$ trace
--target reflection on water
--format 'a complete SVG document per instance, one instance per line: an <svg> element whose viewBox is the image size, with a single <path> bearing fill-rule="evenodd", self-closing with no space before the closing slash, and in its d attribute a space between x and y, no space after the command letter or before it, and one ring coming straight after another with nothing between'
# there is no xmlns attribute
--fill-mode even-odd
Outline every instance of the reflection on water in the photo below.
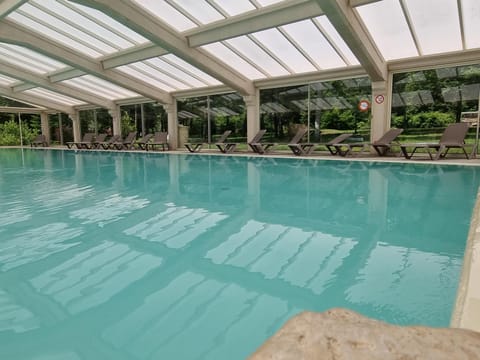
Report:
<svg viewBox="0 0 480 360"><path fill-rule="evenodd" d="M351 308L372 317L399 324L448 325L460 271L470 217L480 178L476 167L443 167L438 165L388 164L287 159L192 156L156 154L127 154L111 152L33 151L1 150L0 159L0 359L243 359L278 329L290 316L303 310L321 311L336 306Z"/></svg>

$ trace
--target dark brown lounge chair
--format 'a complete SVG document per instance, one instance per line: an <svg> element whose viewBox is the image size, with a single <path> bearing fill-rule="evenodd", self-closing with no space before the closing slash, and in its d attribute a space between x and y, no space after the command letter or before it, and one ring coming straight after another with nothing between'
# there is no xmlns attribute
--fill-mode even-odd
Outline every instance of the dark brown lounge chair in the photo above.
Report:
<svg viewBox="0 0 480 360"><path fill-rule="evenodd" d="M48 146L45 135L41 134L38 135L34 138L36 139L33 139L30 145L32 146L30 147L35 147L39 146L46 147Z"/></svg>
<svg viewBox="0 0 480 360"><path fill-rule="evenodd" d="M166 132L155 132L153 141L149 143L147 143L146 148L148 152L148 149L155 150L155 147L160 146L162 146L162 150L165 151L165 147L168 151L169 148L168 141L167 142L168 137L168 133Z"/></svg>
<svg viewBox="0 0 480 360"><path fill-rule="evenodd" d="M402 153L406 159L411 159L417 150L418 149L426 149L427 152L431 160L437 160L445 157L451 148L458 148L462 150L466 158L469 159L469 155L465 149L466 145L464 141L469 129L469 124L465 122L461 122L448 125L444 131L438 143L415 143L407 144L409 143L401 144L400 146ZM408 148L413 148L412 153L408 153ZM433 155L431 151L432 148L435 152Z"/></svg>
<svg viewBox="0 0 480 360"><path fill-rule="evenodd" d="M69 149L74 147L72 146L74 146L78 149L87 149L91 147L94 140L95 133L85 133L81 141L79 142L67 142L66 144Z"/></svg>
<svg viewBox="0 0 480 360"><path fill-rule="evenodd" d="M354 148L360 148L360 152L363 152L370 145L375 149L379 156L384 156L389 151L392 146L394 141L403 131L403 129L392 128L387 131L381 138L371 143L365 142L359 142L349 143L347 142L335 143L332 145L336 150L338 155L342 156L346 156L353 153ZM398 146L400 144L397 142Z"/></svg>
<svg viewBox="0 0 480 360"><path fill-rule="evenodd" d="M147 145L154 135L152 134L147 134L141 138L138 140L137 140L136 144L140 150L146 150Z"/></svg>
<svg viewBox="0 0 480 360"><path fill-rule="evenodd" d="M112 147L118 150L126 149L124 150L132 149L134 145L134 143L136 139L136 131L132 131L134 132L129 132L129 134L123 140L114 142L112 143Z"/></svg>
<svg viewBox="0 0 480 360"><path fill-rule="evenodd" d="M300 142L303 137L307 134L308 130L307 128L300 128L292 139L288 145L288 146L294 154L298 156L303 155L309 155L314 149L317 144L311 143L302 143Z"/></svg>
<svg viewBox="0 0 480 360"><path fill-rule="evenodd" d="M325 143L318 145L322 145L326 147L332 155L337 155L338 153L337 149L335 148L334 144L342 143L353 135L352 133L344 133L337 136L331 140Z"/></svg>
<svg viewBox="0 0 480 360"><path fill-rule="evenodd" d="M98 149L100 148L100 144L104 142L107 136L107 134L106 133L102 133L95 136L94 141L92 141L90 149Z"/></svg>
<svg viewBox="0 0 480 360"><path fill-rule="evenodd" d="M250 147L255 153L262 154L266 153L270 148L276 145L275 143L262 143L261 140L264 135L265 135L266 131L265 129L261 129L255 136L248 144Z"/></svg>
<svg viewBox="0 0 480 360"><path fill-rule="evenodd" d="M106 150L112 148L114 143L117 143L122 141L122 139L120 135L114 135L107 141L101 142L97 145L100 145L96 148L100 148L100 147Z"/></svg>
<svg viewBox="0 0 480 360"><path fill-rule="evenodd" d="M217 141L215 144L218 149L223 153L230 153L234 151L236 149L237 143L227 143L226 141L231 132L230 130L226 130L223 134Z"/></svg>

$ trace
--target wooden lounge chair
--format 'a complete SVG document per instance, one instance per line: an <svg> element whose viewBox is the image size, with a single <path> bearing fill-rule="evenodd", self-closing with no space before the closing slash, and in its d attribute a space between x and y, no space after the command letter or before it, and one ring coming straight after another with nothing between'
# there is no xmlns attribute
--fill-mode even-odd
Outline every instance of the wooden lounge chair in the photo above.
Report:
<svg viewBox="0 0 480 360"><path fill-rule="evenodd" d="M202 148L204 144L204 142L197 142L191 143L193 142L187 142L189 143L185 143L184 145L188 151L192 153L199 152Z"/></svg>
<svg viewBox="0 0 480 360"><path fill-rule="evenodd" d="M150 147L151 150L155 150L155 147L160 146L162 146L162 150L165 151L165 147L168 151L169 147L168 142L168 133L166 132L155 132L153 140L149 143L146 146L147 152Z"/></svg>
<svg viewBox="0 0 480 360"><path fill-rule="evenodd" d="M371 143L365 142L355 142L351 143L345 142L335 143L332 145L336 150L338 155L342 156L346 156L353 153L354 148L360 148L360 153L367 149L369 145L373 146L379 156L384 156L390 149L392 145L395 140L403 131L403 129L392 128L387 131L381 138ZM397 142L398 146L400 144Z"/></svg>
<svg viewBox="0 0 480 360"><path fill-rule="evenodd" d="M336 155L339 153L338 152L334 145L335 144L343 143L346 139L347 139L354 135L351 133L344 133L337 136L331 140L325 143L318 145L322 145L326 147L331 154L332 155Z"/></svg>
<svg viewBox="0 0 480 360"><path fill-rule="evenodd" d="M124 150L132 149L134 145L134 143L136 139L136 131L132 131L134 132L129 132L129 134L123 140L112 143L112 147L118 150L126 149Z"/></svg>
<svg viewBox="0 0 480 360"><path fill-rule="evenodd" d="M107 141L101 142L97 145L100 145L96 148L100 148L100 147L106 150L112 148L114 143L117 143L122 141L122 139L120 135L114 135Z"/></svg>
<svg viewBox="0 0 480 360"><path fill-rule="evenodd" d="M276 145L275 143L261 143L262 138L266 132L266 130L262 129L255 135L251 142L247 143L250 147L255 153L262 154L266 153L270 148Z"/></svg>
<svg viewBox="0 0 480 360"><path fill-rule="evenodd" d="M99 149L100 147L100 143L103 143L105 140L107 136L107 134L106 133L102 133L95 136L95 137L91 144L90 149Z"/></svg>
<svg viewBox="0 0 480 360"><path fill-rule="evenodd" d="M307 134L308 130L307 128L300 128L292 139L288 145L288 146L292 151L294 154L298 156L303 155L309 155L314 149L317 144L311 143L302 143L300 142L303 137Z"/></svg>
<svg viewBox="0 0 480 360"><path fill-rule="evenodd" d="M81 141L79 142L67 142L67 146L68 148L72 148L74 146L78 149L88 149L92 146L92 142L94 141L95 134L93 133L85 133Z"/></svg>
<svg viewBox="0 0 480 360"><path fill-rule="evenodd" d="M458 148L462 150L466 158L469 159L469 155L465 149L466 145L464 141L469 129L469 124L465 122L461 122L448 125L444 131L438 143L415 143L407 144L409 143L401 144L400 146L402 153L406 159L411 159L417 150L418 149L425 149L427 152L431 160L437 160L446 156L448 152L451 148ZM408 152L408 148L413 148L409 154ZM434 150L433 155L431 150Z"/></svg>
<svg viewBox="0 0 480 360"><path fill-rule="evenodd" d="M237 143L227 143L226 141L231 132L230 130L226 130L223 134L217 141L215 144L218 149L223 153L230 153L234 151L237 145Z"/></svg>
<svg viewBox="0 0 480 360"><path fill-rule="evenodd" d="M152 134L147 134L141 138L138 141L137 139L136 145L137 145L139 149L144 150L148 150L146 149L147 145L154 135Z"/></svg>
<svg viewBox="0 0 480 360"><path fill-rule="evenodd" d="M46 147L48 146L45 135L41 134L39 134L33 139L30 145L32 146L30 147L35 147L39 146Z"/></svg>

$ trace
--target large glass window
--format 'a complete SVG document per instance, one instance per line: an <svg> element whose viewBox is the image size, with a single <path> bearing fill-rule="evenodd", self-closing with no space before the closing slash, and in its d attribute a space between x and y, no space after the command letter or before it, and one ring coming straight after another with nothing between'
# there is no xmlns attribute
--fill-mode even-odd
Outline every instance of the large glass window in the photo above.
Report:
<svg viewBox="0 0 480 360"><path fill-rule="evenodd" d="M468 65L455 67L434 69L405 73L394 74L393 81L392 116L391 122L392 126L405 129L404 134L415 140L428 140L439 136L448 124L464 120L466 113L478 111L480 86L480 65ZM475 132L471 131L470 137L474 137Z"/></svg>
<svg viewBox="0 0 480 360"><path fill-rule="evenodd" d="M355 78L355 79L328 81L288 87L262 90L260 94L260 104L261 128L266 129L272 140L286 142L294 135L299 127L303 126L309 129L308 140L324 142L343 132L352 132L358 135L357 139L366 141L369 137L370 127L370 112L363 112L358 109L358 103L362 100L371 100L371 85L368 78Z"/></svg>
<svg viewBox="0 0 480 360"><path fill-rule="evenodd" d="M233 131L228 139L240 142L246 142L246 113L245 104L242 97L236 93L216 95L178 100L178 120L180 125L188 127L189 137L192 141L200 141L208 143L214 143L217 138L227 130Z"/></svg>
<svg viewBox="0 0 480 360"><path fill-rule="evenodd" d="M149 133L153 134L154 132L161 131L167 131L167 124L168 122L167 115L163 107L154 103L145 103L141 104L126 105L121 107L122 119L122 134L126 134L130 131L137 131L139 136L142 136Z"/></svg>

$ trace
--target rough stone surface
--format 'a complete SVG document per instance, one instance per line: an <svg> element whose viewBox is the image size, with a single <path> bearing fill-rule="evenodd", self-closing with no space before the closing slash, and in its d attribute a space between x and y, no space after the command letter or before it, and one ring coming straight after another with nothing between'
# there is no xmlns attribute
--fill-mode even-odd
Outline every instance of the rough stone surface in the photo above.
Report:
<svg viewBox="0 0 480 360"><path fill-rule="evenodd" d="M377 360L399 359L403 360L420 359L450 360L473 359L480 359L480 333L468 330L448 328L432 328L416 326L408 327L396 326L370 319L352 311L344 309L333 309L322 313L304 312L291 319L272 337L265 343L251 356L249 360L300 360L304 359L341 360Z"/></svg>

